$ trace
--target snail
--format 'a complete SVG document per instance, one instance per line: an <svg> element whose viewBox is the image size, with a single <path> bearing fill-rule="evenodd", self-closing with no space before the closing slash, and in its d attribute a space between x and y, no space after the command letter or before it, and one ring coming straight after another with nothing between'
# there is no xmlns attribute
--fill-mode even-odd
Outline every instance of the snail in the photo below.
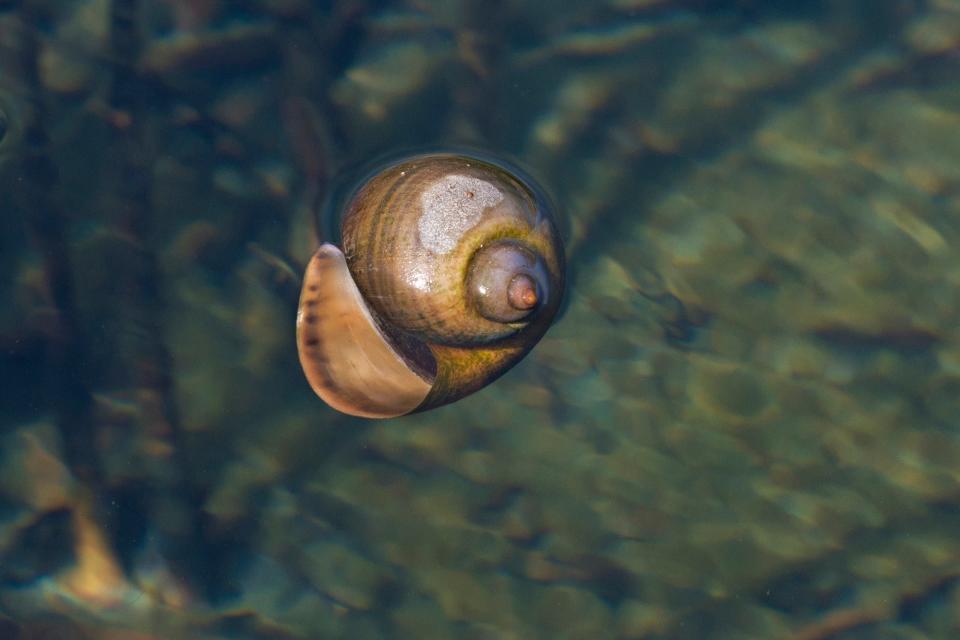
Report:
<svg viewBox="0 0 960 640"><path fill-rule="evenodd" d="M386 166L363 182L346 203L340 225L342 250L330 242L321 244L306 266L297 316L296 331L299 359L307 380L320 399L341 412L367 418L390 418L442 406L479 390L516 364L545 333L560 306L564 285L564 254L551 207L536 184L490 158L451 153L433 153L406 158Z"/></svg>

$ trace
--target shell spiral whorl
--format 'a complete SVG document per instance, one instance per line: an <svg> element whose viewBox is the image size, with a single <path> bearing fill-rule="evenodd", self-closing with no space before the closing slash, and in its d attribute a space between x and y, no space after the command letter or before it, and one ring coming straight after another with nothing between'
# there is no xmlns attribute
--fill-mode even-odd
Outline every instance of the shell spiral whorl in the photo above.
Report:
<svg viewBox="0 0 960 640"><path fill-rule="evenodd" d="M428 154L394 163L369 178L352 196L342 217L342 258L369 316L383 339L426 385L425 396L417 406L382 407L373 399L337 406L337 396L344 393L341 383L352 385L373 383L339 381L327 371L317 372L318 354L300 339L308 332L319 343L323 327L304 328L298 320L298 344L304 369L317 393L336 408L360 415L398 415L450 402L489 383L518 361L546 331L563 297L563 251L549 205L532 185L491 161L459 154ZM316 291L307 289L310 284L323 288L307 269L300 313ZM375 389L350 387L348 395L376 395ZM336 357L327 347L321 354L325 363ZM345 339L331 333L323 342ZM320 250L338 251L327 244Z"/></svg>

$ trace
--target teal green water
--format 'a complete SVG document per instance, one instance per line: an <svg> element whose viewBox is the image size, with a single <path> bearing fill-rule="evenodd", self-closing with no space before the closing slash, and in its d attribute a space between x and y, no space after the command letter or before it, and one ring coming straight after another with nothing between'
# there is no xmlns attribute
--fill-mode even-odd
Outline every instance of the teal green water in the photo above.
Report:
<svg viewBox="0 0 960 640"><path fill-rule="evenodd" d="M495 2L26 0L0 3L0 274L0 612L0 638L109 640L791 638L797 640L960 637L960 287L960 1L824 0L813 2L606 0L597 3ZM451 406L386 422L341 416L314 396L297 363L294 326L301 269L331 222L325 212L378 157L453 145L509 157L538 178L559 206L568 262L567 297L558 320L529 356L494 384Z"/></svg>

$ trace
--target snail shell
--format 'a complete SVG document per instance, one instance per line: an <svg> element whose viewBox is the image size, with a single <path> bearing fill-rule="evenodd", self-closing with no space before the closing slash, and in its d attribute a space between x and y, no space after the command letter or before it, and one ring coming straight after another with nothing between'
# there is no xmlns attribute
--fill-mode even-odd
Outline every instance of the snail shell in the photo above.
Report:
<svg viewBox="0 0 960 640"><path fill-rule="evenodd" d="M564 254L549 205L533 185L487 159L454 154L431 154L413 157L388 166L362 184L347 204L341 225L343 251L326 242L316 251L306 269L297 320L297 342L301 366L314 391L331 406L347 414L377 418L393 417L446 404L474 392L498 377L524 356L546 331L557 311L563 292Z"/></svg>

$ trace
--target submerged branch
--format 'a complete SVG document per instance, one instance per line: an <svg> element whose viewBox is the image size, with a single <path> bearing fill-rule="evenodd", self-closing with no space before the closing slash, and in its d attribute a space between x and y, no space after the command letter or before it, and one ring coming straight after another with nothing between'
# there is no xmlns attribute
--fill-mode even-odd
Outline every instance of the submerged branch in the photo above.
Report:
<svg viewBox="0 0 960 640"><path fill-rule="evenodd" d="M150 488L151 493L159 490L185 506L188 522L186 530L165 531L169 558L180 572L187 571L209 592L216 571L210 571L211 557L203 516L204 495L194 478L174 389L172 356L165 342L165 303L163 279L155 245L154 215L151 200L151 155L147 100L150 88L135 65L118 62L113 69L114 74L109 103L113 112L128 116L116 119L120 162L116 203L116 223L132 245L133 259L127 274L127 288L132 316L130 356L133 360L134 380L148 437L166 442L174 465L173 479L164 486ZM142 47L139 25L140 0L113 0L110 17L112 58L118 61L139 59ZM154 495L151 501L164 500Z"/></svg>
<svg viewBox="0 0 960 640"><path fill-rule="evenodd" d="M50 353L54 407L67 465L79 482L99 495L103 479L95 444L96 438L92 396L88 384L90 369L76 299L65 217L54 196L58 181L58 170L49 153L49 139L38 71L39 42L34 31L24 33L18 58L21 80L27 94L22 110L23 130L22 150L17 168L20 204L31 239L41 258L46 283L54 316L49 325L48 342ZM24 2L22 8L23 20L36 21L34 2Z"/></svg>

